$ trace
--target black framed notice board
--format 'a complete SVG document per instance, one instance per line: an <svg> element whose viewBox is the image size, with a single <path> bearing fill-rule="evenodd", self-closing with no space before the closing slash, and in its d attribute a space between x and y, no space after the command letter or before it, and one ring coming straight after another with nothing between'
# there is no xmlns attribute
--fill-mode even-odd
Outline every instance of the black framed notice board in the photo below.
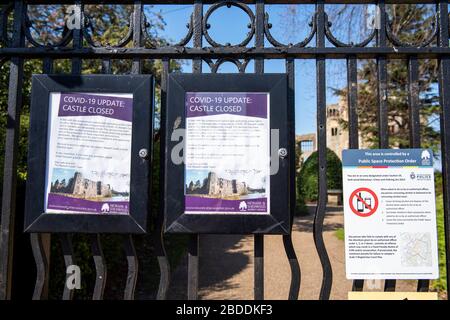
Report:
<svg viewBox="0 0 450 320"><path fill-rule="evenodd" d="M25 232L116 233L145 233L149 208L150 179L152 142L154 85L152 76L146 75L33 75L32 82L28 166L25 219Z"/></svg>
<svg viewBox="0 0 450 320"><path fill-rule="evenodd" d="M289 138L292 128L292 121L288 120L287 99L287 74L170 74L168 84L168 104L166 120L165 195L165 231L169 233L266 234L289 234L290 228L289 156L290 144Z"/></svg>

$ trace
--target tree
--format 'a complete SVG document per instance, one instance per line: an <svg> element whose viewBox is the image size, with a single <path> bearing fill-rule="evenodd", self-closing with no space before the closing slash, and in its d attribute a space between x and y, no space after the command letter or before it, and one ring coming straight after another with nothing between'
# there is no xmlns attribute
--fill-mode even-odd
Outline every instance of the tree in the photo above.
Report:
<svg viewBox="0 0 450 320"><path fill-rule="evenodd" d="M408 72L406 60L390 59L388 66L388 104L389 108L388 117L389 125L396 127L393 133L389 138L390 147L409 147L409 133L410 129L408 107ZM425 41L432 33L436 6L428 4L393 4L386 7L392 33L401 41L414 46ZM437 130L440 110L437 91L437 82L438 66L436 60L427 59L421 59L419 67L419 81L421 128L422 145L437 150L439 143L439 134ZM378 146L378 133L377 118L378 112L377 89L378 85L376 61L360 59L358 69L358 101L359 131L367 144L374 148ZM357 43L367 38L372 31L368 18L375 13L373 4L358 5L348 4L326 6L326 12L331 25L330 29L336 38L345 43ZM281 14L283 25L286 30L304 30L313 15L309 10L298 10L298 6L289 4ZM347 99L347 88L342 86L342 65L337 65L329 60L327 67L327 73L328 81L334 89L334 93L345 103ZM286 43L301 40L294 37L299 34L287 31L281 36ZM348 126L346 119L341 119L341 127L346 130ZM369 46L374 46L374 41Z"/></svg>
<svg viewBox="0 0 450 320"><path fill-rule="evenodd" d="M85 13L90 19L93 31L89 33L93 40L105 45L115 45L127 34L129 21L134 5L93 5L85 5ZM30 25L30 33L37 42L44 45L58 43L68 31L65 25L65 18L67 14L68 6L56 5L27 5ZM23 101L21 111L21 128L19 140L18 171L19 182L26 180L26 165L31 83L31 75L42 73L42 60L26 60L24 64L24 80L22 97ZM3 168L4 154L5 130L6 126L9 73L9 63L4 63L0 69L0 167ZM167 40L159 36L160 31L164 28L165 22L160 14L152 11L150 6L146 6L146 15L151 17L147 29L152 45L161 45L166 44ZM162 64L160 60L144 60L142 73L152 74L156 77L157 89L161 80ZM83 59L83 65L82 70L83 74L93 74L102 72L102 65L100 59ZM112 61L112 72L116 74L123 74L130 73L132 60L120 59ZM53 73L71 73L71 61L67 59L59 59L54 61L54 68ZM159 126L160 99L158 90L156 90L156 125ZM182 68L180 62L172 59L170 66L171 71L178 71ZM0 176L3 180L3 170L0 170ZM87 46L86 39L83 44ZM9 23L12 24L12 16ZM126 46L132 46L131 42Z"/></svg>
<svg viewBox="0 0 450 320"><path fill-rule="evenodd" d="M90 33L93 39L105 45L115 45L127 34L129 17L132 11L133 5L85 5L86 14L91 17L94 33ZM31 35L41 44L55 44L69 31L65 27L64 17L67 6L51 5L27 5L30 22ZM31 82L31 75L42 73L42 60L25 60L24 67L24 80L22 94L23 102L21 108L21 116L18 159L18 172L17 204L23 203L26 174ZM103 235L102 240L103 250L110 269L122 271L108 274L108 282L112 286L105 291L105 298L119 298L122 294L122 280L121 275L126 274L126 262L121 251L122 245L122 238L115 235ZM78 263L83 272L82 283L82 289L77 292L77 298L90 299L95 276L95 270L91 263L90 240L84 235L77 235L73 244ZM0 168L3 168L5 150L4 145L7 114L8 85L9 80L9 62L0 67ZM52 279L49 290L50 298L58 298L65 281L64 262L59 250L57 241L52 241L51 255L52 259L51 269ZM145 264L144 269L149 267L157 269L155 255L147 254L153 252L150 235L135 238L135 245L138 252L145 250L147 258L139 262ZM147 16L152 15L147 28L152 45L163 44L167 41L158 35L164 26L164 21L159 15L146 12ZM154 145L153 177L152 199L159 199L159 140ZM160 60L143 60L143 73L152 74L156 77L157 87L161 77L162 65ZM101 60L83 59L82 74L101 73ZM112 61L112 72L116 74L130 73L131 67L131 60L121 59ZM67 59L58 59L53 62L54 69L52 73L71 73L71 61ZM152 219L160 210L158 201L152 201ZM179 71L181 67L179 62L172 59L170 65L171 71ZM142 275L139 280L147 282L156 272ZM157 103L156 108L158 113L160 104L159 90L156 90ZM11 14L8 30L11 30L12 18ZM3 181L3 170L0 170L0 176ZM181 255L182 250L178 250L177 255ZM152 261L151 266L147 259ZM83 44L87 46L86 39ZM20 252L25 255L29 253Z"/></svg>
<svg viewBox="0 0 450 320"><path fill-rule="evenodd" d="M407 60L389 60L388 67L388 122L391 132L389 139L389 146L394 147L405 148L410 146L409 139L410 124L409 119L408 90L408 75ZM358 107L359 131L365 142L372 147L377 147L379 139L377 122L378 112L378 102L377 98L378 90L377 65L375 60L364 60L358 71ZM439 112L438 95L436 91L438 68L436 60L420 60L419 67L419 90L422 145L436 150L439 143L439 133L436 128L439 118ZM411 44L417 44L422 42L430 36L434 19L434 13L430 6L422 5L392 5L387 7L388 15L390 19L392 32L403 42ZM346 103L347 97L347 87L339 89L333 91ZM341 119L340 124L346 130L349 124L346 119Z"/></svg>
<svg viewBox="0 0 450 320"><path fill-rule="evenodd" d="M302 167L297 179L297 194L306 201L318 201L318 152L316 151L309 156ZM336 154L331 150L327 148L327 171L327 189L342 189L342 163Z"/></svg>

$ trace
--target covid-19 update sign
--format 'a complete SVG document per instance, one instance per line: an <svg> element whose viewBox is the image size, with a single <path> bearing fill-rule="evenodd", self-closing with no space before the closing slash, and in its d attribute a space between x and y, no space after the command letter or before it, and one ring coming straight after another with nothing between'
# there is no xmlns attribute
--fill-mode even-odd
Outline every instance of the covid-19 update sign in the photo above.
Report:
<svg viewBox="0 0 450 320"><path fill-rule="evenodd" d="M345 232L346 275L348 279L434 279L438 277L438 258L434 172L431 150L426 149L376 149L372 150L343 150L343 185Z"/></svg>
<svg viewBox="0 0 450 320"><path fill-rule="evenodd" d="M25 216L25 231L32 232L109 233L145 233L149 202L152 141L153 115L153 77L144 75L34 75L32 81L27 190Z"/></svg>
<svg viewBox="0 0 450 320"><path fill-rule="evenodd" d="M285 74L256 75L216 74L171 74L168 79L168 104L166 122L165 195L165 231L169 233L248 234L288 234L290 230L290 213L293 208L290 186L295 155L290 137L292 121L288 106L287 78Z"/></svg>

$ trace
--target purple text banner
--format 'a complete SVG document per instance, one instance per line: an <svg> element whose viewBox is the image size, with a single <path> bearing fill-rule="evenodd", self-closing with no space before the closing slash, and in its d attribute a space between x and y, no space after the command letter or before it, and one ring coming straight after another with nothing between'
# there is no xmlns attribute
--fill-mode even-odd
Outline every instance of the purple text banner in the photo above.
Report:
<svg viewBox="0 0 450 320"><path fill-rule="evenodd" d="M256 117L263 118L267 118L268 93L244 93L222 92L188 92L185 97L186 113L186 117L193 117L224 114L231 114L235 115Z"/></svg>
<svg viewBox="0 0 450 320"><path fill-rule="evenodd" d="M98 95L83 93L61 93L61 95L58 116L62 117L67 116L102 116L115 119L132 122L132 109L133 99L129 98L103 95Z"/></svg>

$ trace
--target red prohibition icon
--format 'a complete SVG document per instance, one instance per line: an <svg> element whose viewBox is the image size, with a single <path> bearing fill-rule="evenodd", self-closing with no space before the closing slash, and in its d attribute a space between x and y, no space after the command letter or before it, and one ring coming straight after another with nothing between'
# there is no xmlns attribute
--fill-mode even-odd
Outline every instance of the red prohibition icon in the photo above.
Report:
<svg viewBox="0 0 450 320"><path fill-rule="evenodd" d="M359 188L352 192L349 199L349 204L352 212L361 217L368 217L374 214L378 207L378 198L374 191L368 188ZM356 202L356 209L354 203L354 202Z"/></svg>

